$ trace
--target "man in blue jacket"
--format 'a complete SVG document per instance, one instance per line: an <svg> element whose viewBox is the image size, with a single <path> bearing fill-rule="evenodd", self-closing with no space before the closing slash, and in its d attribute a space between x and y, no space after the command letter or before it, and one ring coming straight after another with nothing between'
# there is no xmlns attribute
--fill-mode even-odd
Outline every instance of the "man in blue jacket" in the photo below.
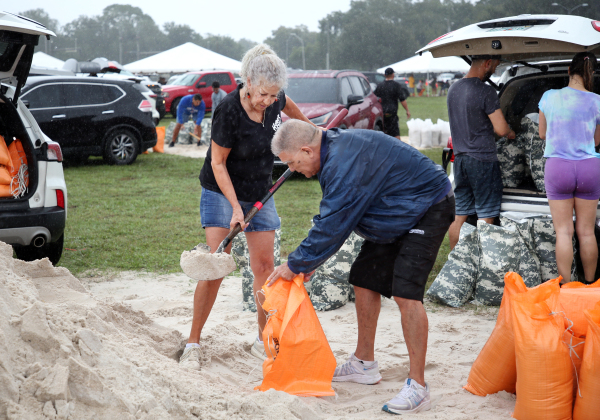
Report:
<svg viewBox="0 0 600 420"><path fill-rule="evenodd" d="M188 95L183 97L180 101L177 108L177 122L174 129L172 138L169 147L174 147L176 141L181 128L190 118L194 118L195 122L195 126L194 133L197 138L197 145L201 146L201 123L205 114L205 103L202 99L201 95L196 94L194 95Z"/></svg>
<svg viewBox="0 0 600 420"><path fill-rule="evenodd" d="M427 279L436 259L439 248L450 225L454 221L455 205L451 184L443 170L414 148L380 132L365 130L331 130L323 132L300 120L289 120L280 127L272 140L272 151L293 170L310 178L317 174L323 193L319 215L314 217L314 226L298 248L289 255L288 262L276 268L268 279L269 286L279 278L290 280L299 273L305 273L305 282L316 269L339 249L352 231L366 239L350 271L349 282L354 286L358 324L358 341L356 350L346 363L336 368L332 381L350 381L365 384L374 384L382 380L374 356L374 342L382 295L394 298L400 309L402 328L410 359L409 375L402 390L383 406L383 410L396 414L423 411L430 409L430 393L424 377L428 330L428 319L422 303Z"/></svg>

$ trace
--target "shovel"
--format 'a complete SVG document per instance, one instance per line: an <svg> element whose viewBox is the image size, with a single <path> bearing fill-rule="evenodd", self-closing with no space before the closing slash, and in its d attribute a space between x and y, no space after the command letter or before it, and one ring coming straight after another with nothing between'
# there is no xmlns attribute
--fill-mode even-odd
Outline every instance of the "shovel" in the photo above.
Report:
<svg viewBox="0 0 600 420"><path fill-rule="evenodd" d="M210 246L201 243L197 245L190 251L184 251L181 256L180 261L180 265L184 273L192 279L200 281L214 280L222 278L232 272L236 269L236 264L232 256L223 252L237 234L242 231L242 227L239 223L235 228L233 228L222 242L214 253L211 253ZM251 210L245 215L244 224L248 223L279 188L293 173L289 168L284 173L275 183L261 201L255 203ZM334 127L347 115L349 109L345 108L329 123L326 129Z"/></svg>

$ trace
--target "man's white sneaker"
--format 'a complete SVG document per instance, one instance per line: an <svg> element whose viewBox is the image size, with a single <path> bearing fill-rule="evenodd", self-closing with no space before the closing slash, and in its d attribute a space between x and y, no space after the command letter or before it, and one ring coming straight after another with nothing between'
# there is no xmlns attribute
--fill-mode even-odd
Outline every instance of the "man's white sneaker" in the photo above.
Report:
<svg viewBox="0 0 600 420"><path fill-rule="evenodd" d="M382 410L393 414L416 413L422 411L430 410L431 404L429 387L427 383L425 388L412 379L406 379L405 384L401 391L392 399L385 404L382 408Z"/></svg>
<svg viewBox="0 0 600 420"><path fill-rule="evenodd" d="M201 352L200 348L195 346L186 347L180 359L179 363L181 367L192 370L201 370L200 357L201 359Z"/></svg>
<svg viewBox="0 0 600 420"><path fill-rule="evenodd" d="M333 376L332 381L337 382L353 382L370 385L379 383L382 379L379 373L377 361L371 363L367 366L363 361L357 358L353 353L347 362L336 368Z"/></svg>
<svg viewBox="0 0 600 420"><path fill-rule="evenodd" d="M254 342L251 348L251 354L257 358L264 361L267 358L264 347L264 344L258 340L258 336Z"/></svg>

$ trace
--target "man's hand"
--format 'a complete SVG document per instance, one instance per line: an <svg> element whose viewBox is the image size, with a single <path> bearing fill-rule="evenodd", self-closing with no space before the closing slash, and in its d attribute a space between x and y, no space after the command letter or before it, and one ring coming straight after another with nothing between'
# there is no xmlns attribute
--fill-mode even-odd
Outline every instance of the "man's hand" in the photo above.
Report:
<svg viewBox="0 0 600 420"><path fill-rule="evenodd" d="M267 279L267 286L270 287L277 279L281 278L285 280L290 281L296 276L288 267L287 262L275 268L271 275Z"/></svg>
<svg viewBox="0 0 600 420"><path fill-rule="evenodd" d="M411 114L410 111L407 110L406 113L407 119L410 119L411 118Z"/></svg>
<svg viewBox="0 0 600 420"><path fill-rule="evenodd" d="M516 133L511 129L509 133L508 133L506 137L508 138L506 139L511 139L509 140L515 139L516 135Z"/></svg>

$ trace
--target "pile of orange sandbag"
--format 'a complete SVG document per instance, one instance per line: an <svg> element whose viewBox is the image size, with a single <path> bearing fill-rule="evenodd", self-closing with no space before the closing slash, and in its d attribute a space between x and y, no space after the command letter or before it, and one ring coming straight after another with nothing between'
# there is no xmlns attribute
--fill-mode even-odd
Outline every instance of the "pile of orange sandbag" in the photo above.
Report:
<svg viewBox="0 0 600 420"><path fill-rule="evenodd" d="M0 135L0 197L13 197L17 198L21 196L26 192L28 184L28 173L26 156L20 140L13 140L8 147L3 137Z"/></svg>
<svg viewBox="0 0 600 420"><path fill-rule="evenodd" d="M506 273L504 293L496 325L490 337L473 365L464 388L473 394L483 396L501 391L516 393L517 397L513 417L520 420L591 420L600 418L600 338L600 280L588 286L575 282L559 287L560 278L551 280L533 288L527 288L518 273Z"/></svg>

